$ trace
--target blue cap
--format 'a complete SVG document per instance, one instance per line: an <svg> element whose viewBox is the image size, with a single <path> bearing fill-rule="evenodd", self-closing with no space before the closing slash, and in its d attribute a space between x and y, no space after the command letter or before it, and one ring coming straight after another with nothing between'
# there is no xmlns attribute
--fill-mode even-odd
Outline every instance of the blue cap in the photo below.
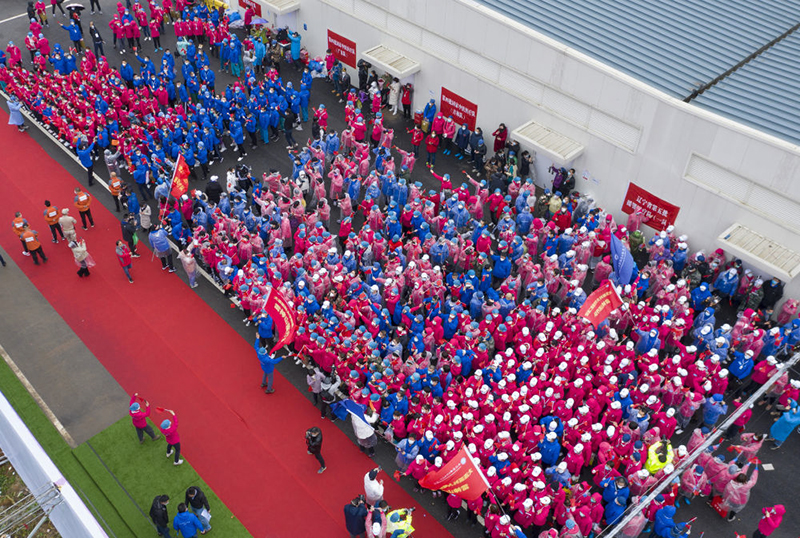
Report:
<svg viewBox="0 0 800 538"><path fill-rule="evenodd" d="M130 411L137 412L135 411L139 411L140 407L140 404L138 403L133 403L130 407Z"/></svg>
<svg viewBox="0 0 800 538"><path fill-rule="evenodd" d="M167 419L165 419L161 424L160 428L161 427L163 429L167 429L171 427L171 421Z"/></svg>

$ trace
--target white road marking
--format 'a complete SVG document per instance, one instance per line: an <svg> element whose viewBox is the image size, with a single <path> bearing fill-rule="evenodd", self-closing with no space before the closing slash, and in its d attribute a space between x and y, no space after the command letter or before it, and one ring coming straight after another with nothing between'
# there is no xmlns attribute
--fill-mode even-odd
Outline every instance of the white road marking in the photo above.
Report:
<svg viewBox="0 0 800 538"><path fill-rule="evenodd" d="M23 17L27 17L27 12L18 15L1 20L0 19L0 24L14 20Z"/></svg>

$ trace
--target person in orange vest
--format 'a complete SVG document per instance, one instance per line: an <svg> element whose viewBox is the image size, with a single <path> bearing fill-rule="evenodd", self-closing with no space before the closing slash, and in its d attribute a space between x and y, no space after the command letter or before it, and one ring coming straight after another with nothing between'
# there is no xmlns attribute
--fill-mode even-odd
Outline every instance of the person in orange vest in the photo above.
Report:
<svg viewBox="0 0 800 538"><path fill-rule="evenodd" d="M80 217L82 222L83 229L87 231L87 218L92 227L94 227L93 219L90 208L91 200L91 196L87 193L82 191L80 187L76 187L74 191L75 192L74 203L75 207L79 210Z"/></svg>
<svg viewBox="0 0 800 538"><path fill-rule="evenodd" d="M109 189L114 200L116 212L120 212L121 208L119 200L119 196L122 192L123 184L119 177L117 176L116 172L111 172L110 176L109 185Z"/></svg>
<svg viewBox="0 0 800 538"><path fill-rule="evenodd" d="M15 217L12 221L12 229L19 239L23 248L23 255L28 256L32 255L28 251L26 243L22 237L22 233L24 232L24 228L28 225L27 220L23 218L21 212L16 212Z"/></svg>
<svg viewBox="0 0 800 538"><path fill-rule="evenodd" d="M52 242L58 244L58 239L57 234L60 234L61 239L65 239L64 232L59 223L60 213L57 207L52 205L49 200L45 200L44 204L45 206L44 215L45 219L49 226L53 237Z"/></svg>
<svg viewBox="0 0 800 538"><path fill-rule="evenodd" d="M25 224L21 235L21 239L24 243L28 251L32 257L35 265L39 265L39 257L43 262L47 262L48 260L43 251L42 246L38 239L38 232L31 230L27 224Z"/></svg>

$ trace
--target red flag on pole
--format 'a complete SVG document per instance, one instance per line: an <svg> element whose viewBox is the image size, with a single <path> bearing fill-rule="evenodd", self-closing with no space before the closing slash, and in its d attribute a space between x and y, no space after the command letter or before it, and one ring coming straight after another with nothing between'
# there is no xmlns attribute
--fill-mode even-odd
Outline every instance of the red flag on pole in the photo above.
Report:
<svg viewBox="0 0 800 538"><path fill-rule="evenodd" d="M265 312L271 317L279 335L277 342L270 352L273 353L278 349L289 344L293 341L297 328L297 324L295 319L293 310L280 293L270 287L267 289L264 307Z"/></svg>
<svg viewBox="0 0 800 538"><path fill-rule="evenodd" d="M476 499L489 489L489 485L479 466L463 446L459 452L445 465L440 469L431 471L420 480L420 485L428 489L445 491L468 501Z"/></svg>
<svg viewBox="0 0 800 538"><path fill-rule="evenodd" d="M190 170L182 154L179 154L175 167L170 192L173 197L177 199L188 192L188 179L190 174Z"/></svg>
<svg viewBox="0 0 800 538"><path fill-rule="evenodd" d="M578 315L585 318L596 327L606 319L610 313L622 305L622 301L610 280L606 280L599 288L589 295L584 304L578 313Z"/></svg>

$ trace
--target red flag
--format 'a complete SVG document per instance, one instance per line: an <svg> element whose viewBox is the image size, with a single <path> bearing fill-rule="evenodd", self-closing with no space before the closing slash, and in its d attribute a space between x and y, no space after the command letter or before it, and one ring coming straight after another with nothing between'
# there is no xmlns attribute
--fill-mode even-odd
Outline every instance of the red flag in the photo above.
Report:
<svg viewBox="0 0 800 538"><path fill-rule="evenodd" d="M188 179L190 174L190 170L182 154L179 154L175 167L170 194L177 199L188 192Z"/></svg>
<svg viewBox="0 0 800 538"><path fill-rule="evenodd" d="M431 471L420 480L420 485L431 490L439 490L454 494L463 499L470 501L476 499L489 489L489 485L479 467L463 445L459 452L445 465L440 469Z"/></svg>
<svg viewBox="0 0 800 538"><path fill-rule="evenodd" d="M577 315L585 318L596 327L606 319L611 312L621 306L622 301L610 280L606 280L603 284L588 297Z"/></svg>
<svg viewBox="0 0 800 538"><path fill-rule="evenodd" d="M293 310L280 293L276 291L272 288L268 288L265 300L264 309L268 315L272 318L275 328L279 332L279 337L277 342L270 352L273 353L278 349L292 342L294 338L297 328L297 324L295 319Z"/></svg>

